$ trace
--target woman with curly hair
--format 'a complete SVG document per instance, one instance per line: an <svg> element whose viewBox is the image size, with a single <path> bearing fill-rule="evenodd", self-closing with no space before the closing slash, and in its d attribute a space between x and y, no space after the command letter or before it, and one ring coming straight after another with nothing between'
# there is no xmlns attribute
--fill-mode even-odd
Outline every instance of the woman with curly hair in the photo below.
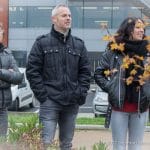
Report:
<svg viewBox="0 0 150 150"><path fill-rule="evenodd" d="M115 36L111 37L107 47L108 51L104 52L100 59L100 63L96 70L94 75L96 83L106 92L108 92L109 98L109 103L112 109L111 118L111 124L113 144L113 150L126 150L126 146L128 145L128 150L140 150L142 143L143 139L147 113L150 103L150 91L149 93L150 85L150 47L148 39L145 35L145 25L142 19L134 17L129 17L124 20L121 24Z"/></svg>

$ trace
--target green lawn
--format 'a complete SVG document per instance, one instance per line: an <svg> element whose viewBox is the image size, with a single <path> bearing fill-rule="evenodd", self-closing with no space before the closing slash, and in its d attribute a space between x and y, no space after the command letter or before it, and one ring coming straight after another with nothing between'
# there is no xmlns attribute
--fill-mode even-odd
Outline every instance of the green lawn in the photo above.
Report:
<svg viewBox="0 0 150 150"><path fill-rule="evenodd" d="M95 125L104 125L105 119L104 117L90 118L83 117L81 118L77 118L76 123L78 124L82 124L80 125L84 124Z"/></svg>
<svg viewBox="0 0 150 150"><path fill-rule="evenodd" d="M32 120L33 117L37 117L38 119L37 114L33 113L9 113L8 117L10 121L11 119L15 120L16 123L24 123L28 121L28 120ZM104 117L90 118L84 117L80 117L82 118L77 118L76 123L76 124L80 124L80 125L84 124L91 125L104 125L105 119ZM148 123L146 124L150 126L150 122ZM38 123L38 120L37 121Z"/></svg>
<svg viewBox="0 0 150 150"><path fill-rule="evenodd" d="M33 113L9 113L8 117L10 121L11 119L15 120L16 123L21 123L19 122L24 123L27 121L32 119L30 118L37 117L37 114ZM103 125L104 123L104 117L90 118L84 117L80 117L82 118L77 118L76 123L78 124L82 124L80 125L85 124L86 124L93 125L91 124L96 125Z"/></svg>

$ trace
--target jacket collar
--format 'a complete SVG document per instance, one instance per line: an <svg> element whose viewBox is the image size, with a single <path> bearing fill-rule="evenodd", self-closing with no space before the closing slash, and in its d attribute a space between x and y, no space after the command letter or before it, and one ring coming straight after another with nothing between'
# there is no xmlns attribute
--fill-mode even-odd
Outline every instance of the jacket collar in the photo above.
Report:
<svg viewBox="0 0 150 150"><path fill-rule="evenodd" d="M69 38L71 34L71 30L70 28L66 37L64 34L63 34L59 32L54 29L54 25L52 25L51 34L55 37L61 41L65 43Z"/></svg>

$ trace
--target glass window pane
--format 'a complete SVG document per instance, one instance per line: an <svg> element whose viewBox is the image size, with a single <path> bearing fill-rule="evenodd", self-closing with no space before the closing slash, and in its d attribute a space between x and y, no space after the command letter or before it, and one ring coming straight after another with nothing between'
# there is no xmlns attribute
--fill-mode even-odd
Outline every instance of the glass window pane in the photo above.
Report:
<svg viewBox="0 0 150 150"><path fill-rule="evenodd" d="M75 28L82 28L83 26L83 10L82 12L81 7L77 7L71 6L70 8L73 20L72 18L72 27Z"/></svg>
<svg viewBox="0 0 150 150"><path fill-rule="evenodd" d="M93 28L98 29L101 25L101 23L107 23L109 28L113 29L114 28L118 28L123 19L129 16L134 16L138 17L147 18L150 16L150 12L149 9L146 4L143 3L139 0L132 0L134 1L128 0L124 1L120 0L81 0L69 0L69 5L71 9L73 21L73 28Z"/></svg>
<svg viewBox="0 0 150 150"><path fill-rule="evenodd" d="M9 27L13 27L11 28L15 27L20 28L18 27L22 28L20 27L26 27L26 18L27 8L22 6L13 6L9 7Z"/></svg>
<svg viewBox="0 0 150 150"><path fill-rule="evenodd" d="M28 21L27 26L30 27L49 27L51 23L51 18L50 18L52 7L28 7L28 15L27 20L28 18L27 23Z"/></svg>

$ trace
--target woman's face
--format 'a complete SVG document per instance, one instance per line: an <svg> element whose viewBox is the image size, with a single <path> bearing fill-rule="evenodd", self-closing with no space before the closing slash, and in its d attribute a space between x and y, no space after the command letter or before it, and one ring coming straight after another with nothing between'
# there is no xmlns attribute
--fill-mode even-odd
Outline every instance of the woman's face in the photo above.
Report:
<svg viewBox="0 0 150 150"><path fill-rule="evenodd" d="M133 40L142 40L144 35L144 24L140 19L138 20L137 20L134 27L133 32L131 32L131 36L130 39Z"/></svg>

